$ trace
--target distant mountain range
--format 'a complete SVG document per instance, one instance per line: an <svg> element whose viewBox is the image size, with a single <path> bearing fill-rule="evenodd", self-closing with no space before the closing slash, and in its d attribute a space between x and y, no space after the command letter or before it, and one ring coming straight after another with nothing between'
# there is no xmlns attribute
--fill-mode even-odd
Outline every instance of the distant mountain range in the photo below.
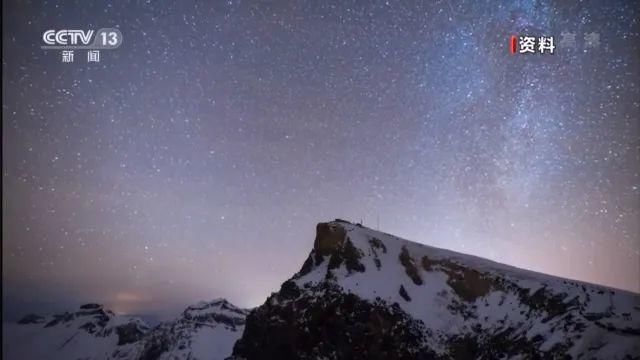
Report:
<svg viewBox="0 0 640 360"><path fill-rule="evenodd" d="M175 320L162 322L151 329L141 318L117 315L98 304L85 304L76 311L45 317L34 315L27 315L16 324L4 324L3 334L3 359L136 359L160 359L164 360L191 359L201 359L222 360L230 355L235 341L241 336L248 310L238 308L224 299L219 299L209 302L202 302L189 307Z"/></svg>
<svg viewBox="0 0 640 360"><path fill-rule="evenodd" d="M175 320L161 323L152 328L138 318L117 315L97 304L88 304L73 312L44 317L29 315L16 324L5 324L3 339L4 359L282 359L627 359L640 359L640 295L629 292L523 270L476 257L418 244L341 220L318 224L313 248L300 271L284 282L278 292L272 293L263 305L251 310L241 309L222 299L190 306Z"/></svg>

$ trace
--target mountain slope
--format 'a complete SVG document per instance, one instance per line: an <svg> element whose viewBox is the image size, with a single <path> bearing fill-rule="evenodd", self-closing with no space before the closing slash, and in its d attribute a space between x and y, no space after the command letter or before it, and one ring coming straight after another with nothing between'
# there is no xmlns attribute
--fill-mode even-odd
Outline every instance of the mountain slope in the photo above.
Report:
<svg viewBox="0 0 640 360"><path fill-rule="evenodd" d="M519 269L479 258L418 244L340 220L319 224L313 249L301 269L262 305L249 314L244 334L233 349L235 358L258 359L270 358L289 359L375 359L572 358L607 359L636 358L640 353L640 296L636 294Z"/></svg>

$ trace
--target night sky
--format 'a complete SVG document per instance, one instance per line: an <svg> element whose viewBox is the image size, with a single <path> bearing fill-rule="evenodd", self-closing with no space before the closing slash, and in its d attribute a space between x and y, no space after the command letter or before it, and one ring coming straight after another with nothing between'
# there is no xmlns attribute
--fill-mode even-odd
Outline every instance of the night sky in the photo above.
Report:
<svg viewBox="0 0 640 360"><path fill-rule="evenodd" d="M3 1L3 74L2 141L3 158L2 275L4 314L10 316L33 310L65 309L88 301L104 303L121 313L167 313L203 299L224 297L241 306L259 305L300 267L312 247L316 223L343 217L381 230L422 243L472 254L532 270L640 292L640 8L631 1L513 1L507 6L498 1L334 2L236 1L221 2L100 2ZM87 63L85 51L76 51L74 63L62 63L60 50L41 50L43 32L49 29L96 29L117 26L125 40L118 49L102 51L100 63ZM555 36L555 54L509 55L508 40L511 35ZM575 33L575 46L560 46L562 32ZM599 43L587 42L584 35L598 33Z"/></svg>

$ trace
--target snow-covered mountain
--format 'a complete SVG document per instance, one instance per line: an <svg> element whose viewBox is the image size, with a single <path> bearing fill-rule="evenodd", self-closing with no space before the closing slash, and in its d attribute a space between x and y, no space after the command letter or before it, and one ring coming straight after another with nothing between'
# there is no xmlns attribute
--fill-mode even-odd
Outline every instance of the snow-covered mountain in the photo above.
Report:
<svg viewBox="0 0 640 360"><path fill-rule="evenodd" d="M201 302L186 309L177 320L162 323L157 326L132 347L116 350L113 354L112 359L167 360L222 360L230 356L234 344L242 334L248 310L238 308L224 299L219 299L209 302Z"/></svg>
<svg viewBox="0 0 640 360"><path fill-rule="evenodd" d="M45 317L30 314L16 324L4 324L3 333L3 359L8 360L18 359L23 360L39 359L100 360L124 359L137 360L153 360L203 359L212 360L225 359L231 354L234 343L241 336L248 310L240 309L223 299L219 299L209 302L202 302L187 308L177 319L162 323L151 329L141 319L118 315L96 304L83 305L78 311Z"/></svg>
<svg viewBox="0 0 640 360"><path fill-rule="evenodd" d="M8 360L17 359L108 359L113 352L133 348L135 343L141 340L150 329L140 318L116 315L111 311L98 304L87 304L81 306L77 311L63 313L45 317L34 315L28 315L15 324L3 324L3 358Z"/></svg>
<svg viewBox="0 0 640 360"><path fill-rule="evenodd" d="M239 308L222 299L190 305L177 319L150 328L139 318L117 315L98 304L83 305L77 311L45 317L30 314L16 324L3 324L3 359L137 360L206 359L296 359L640 359L640 295L624 291L551 276L507 266L484 259L418 244L341 220L318 224L313 249L299 271L288 280L259 307L250 311Z"/></svg>
<svg viewBox="0 0 640 360"><path fill-rule="evenodd" d="M599 359L640 359L640 295L596 285L549 276L504 265L487 260L415 243L340 220L319 224L313 249L299 272L287 281L260 306L249 313L244 333L234 347L234 359L547 359L570 358Z"/></svg>

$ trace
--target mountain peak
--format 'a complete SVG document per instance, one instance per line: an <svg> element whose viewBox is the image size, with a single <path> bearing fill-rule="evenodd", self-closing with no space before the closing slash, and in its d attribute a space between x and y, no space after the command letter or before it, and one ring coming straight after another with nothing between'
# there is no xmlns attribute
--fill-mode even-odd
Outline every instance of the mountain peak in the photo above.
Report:
<svg viewBox="0 0 640 360"><path fill-rule="evenodd" d="M243 325L245 318L249 311L247 310L239 308L223 298L218 298L208 302L202 301L197 303L186 308L183 314L184 319L196 320L202 322L206 322L223 323L232 326Z"/></svg>
<svg viewBox="0 0 640 360"><path fill-rule="evenodd" d="M316 234L311 251L299 272L283 283L279 292L272 294L263 305L253 310L248 316L245 332L234 348L234 355L240 358L294 358L349 357L353 348L361 349L357 358L499 358L510 357L541 358L565 356L595 358L620 358L640 351L640 315L640 296L628 292L533 272L497 263L486 259L420 244L340 219L316 225ZM382 351L380 345L393 342L395 348ZM330 334L340 334L339 339Z"/></svg>
<svg viewBox="0 0 640 360"><path fill-rule="evenodd" d="M133 359L164 359L169 357L178 359L225 359L230 354L234 343L241 335L245 324L245 320L248 310L239 308L222 297L211 301L202 301L187 307L180 317L172 321L162 323L157 326L131 350L120 354L122 358Z"/></svg>
<svg viewBox="0 0 640 360"><path fill-rule="evenodd" d="M102 304L92 303L88 303L80 306L80 309L87 310L102 309L104 306Z"/></svg>

